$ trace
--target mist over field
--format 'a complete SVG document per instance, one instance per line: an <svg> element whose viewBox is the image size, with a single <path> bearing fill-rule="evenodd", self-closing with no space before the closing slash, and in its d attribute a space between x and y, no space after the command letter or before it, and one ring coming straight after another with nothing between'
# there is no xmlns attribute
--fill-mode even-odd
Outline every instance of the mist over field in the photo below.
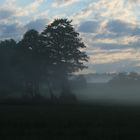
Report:
<svg viewBox="0 0 140 140"><path fill-rule="evenodd" d="M111 140L140 140L140 11L140 0L0 0L0 139L5 140L47 140Z"/></svg>
<svg viewBox="0 0 140 140"><path fill-rule="evenodd" d="M74 91L79 99L92 103L97 102L102 103L125 104L130 104L139 105L140 103L140 92L139 81L138 83L133 81L133 78L130 85L126 80L124 84L123 81L124 83L123 79L115 83L111 83L111 80L116 78L113 77L117 77L117 74L108 74L104 73L102 74L90 74L84 75L84 76L86 80L86 84L82 86L82 85L74 89Z"/></svg>

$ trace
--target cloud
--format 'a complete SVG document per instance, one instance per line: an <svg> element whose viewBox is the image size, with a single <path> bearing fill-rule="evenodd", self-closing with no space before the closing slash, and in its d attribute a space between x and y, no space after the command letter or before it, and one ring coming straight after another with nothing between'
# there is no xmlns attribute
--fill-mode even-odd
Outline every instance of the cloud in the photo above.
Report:
<svg viewBox="0 0 140 140"><path fill-rule="evenodd" d="M90 65L90 69L97 72L98 73L102 73L107 72L112 73L127 72L125 71L129 72L136 71L136 72L140 72L140 67L136 65L140 64L139 63L138 61L133 61L129 60L131 61L126 60L123 60L115 62L111 63L99 64Z"/></svg>
<svg viewBox="0 0 140 140"><path fill-rule="evenodd" d="M89 15L93 13L93 11L100 9L99 8L99 6L100 2L97 2L97 5L94 1L93 3L90 3L87 7L83 9L79 12L76 13L72 15L72 19L76 19L77 21L83 18L85 18L89 16Z"/></svg>
<svg viewBox="0 0 140 140"><path fill-rule="evenodd" d="M0 40L3 40L12 38L16 40L20 40L21 39L23 35L27 30L34 29L40 32L44 29L46 24L47 24L48 20L46 19L35 19L37 20L33 20L29 22L26 24L20 24L17 22L10 23L4 24L6 23L0 23Z"/></svg>
<svg viewBox="0 0 140 140"><path fill-rule="evenodd" d="M132 3L136 3L140 2L140 0L127 0Z"/></svg>
<svg viewBox="0 0 140 140"><path fill-rule="evenodd" d="M91 22L89 25L89 21L81 23L79 27L83 27L78 31L81 31L81 36L86 45L88 46L86 50L87 53L90 57L89 63L89 67L90 71L93 70L97 72L108 72L131 71L135 71L135 70L140 72L140 35L140 28L138 24L134 24L129 22L127 22L120 20L108 20L107 22L105 21L95 21L99 23L97 27ZM93 28L94 30L91 29Z"/></svg>
<svg viewBox="0 0 140 140"><path fill-rule="evenodd" d="M119 48L140 47L140 36L139 38L140 33L140 26L130 23L119 20L112 20L107 22L97 21L88 21L81 23L79 27L79 31L81 32L81 36L86 44L89 46L94 46L108 49Z"/></svg>
<svg viewBox="0 0 140 140"><path fill-rule="evenodd" d="M129 22L136 23L134 24L138 23L138 12L135 12L136 6L138 6L138 4L132 5L131 2L124 0L111 0L113 1L107 0L99 0L97 1L91 2L84 8L80 11L72 15L72 18L77 20L77 21L85 18L88 17L92 18L97 19L119 20L123 20Z"/></svg>
<svg viewBox="0 0 140 140"><path fill-rule="evenodd" d="M81 23L80 24L79 28L78 28L79 30L78 31L85 33L97 33L97 37L100 38L100 37L103 38L116 38L118 36L124 36L133 35L137 36L135 35L140 35L140 25L136 25L131 23L120 20L116 20L102 21L95 20L97 21L85 21Z"/></svg>
<svg viewBox="0 0 140 140"><path fill-rule="evenodd" d="M11 1L6 0L4 4L0 6L0 8L5 10L6 11L10 11L14 13L14 17L27 16L36 11L37 11L38 7L45 1L43 0L34 0L31 2L26 6L19 6L17 5L17 1L15 0L9 0Z"/></svg>
<svg viewBox="0 0 140 140"><path fill-rule="evenodd" d="M130 23L125 22L120 20L113 20L109 22L108 23L106 27L109 31L115 33L129 35L127 34L134 35L140 35L140 27L136 25L134 25Z"/></svg>
<svg viewBox="0 0 140 140"><path fill-rule="evenodd" d="M82 23L81 23L78 29L79 32L89 33L93 33L98 31L97 30L99 26L99 22L95 21L86 21Z"/></svg>
<svg viewBox="0 0 140 140"><path fill-rule="evenodd" d="M10 10L6 9L8 10L4 9L2 10L0 10L0 20L7 19L14 15L14 12Z"/></svg>
<svg viewBox="0 0 140 140"><path fill-rule="evenodd" d="M30 15L30 14L35 12L36 10L37 12L38 7L45 1L43 0L34 0L33 2L28 5L24 7L17 7L19 8L15 7L16 9L16 16L26 16Z"/></svg>
<svg viewBox="0 0 140 140"><path fill-rule="evenodd" d="M140 50L136 49L118 49L114 51L111 51L111 50L107 52L106 50L99 53L94 53L93 51L93 58L91 56L91 60L92 62L92 58L94 60L94 64L99 64L112 63L121 61L125 60L130 61L139 61L140 63L139 53L140 55Z"/></svg>
<svg viewBox="0 0 140 140"><path fill-rule="evenodd" d="M135 70L140 72L140 59L139 57L140 53L140 49L129 48L119 49L110 49L110 50L95 48L91 48L88 53L90 56L89 64L89 68L95 70L97 72L112 72L129 71L135 71Z"/></svg>
<svg viewBox="0 0 140 140"><path fill-rule="evenodd" d="M31 21L25 25L26 30L33 29L34 29L40 32L41 31L44 29L48 21L47 19L37 19L32 21Z"/></svg>
<svg viewBox="0 0 140 140"><path fill-rule="evenodd" d="M19 25L17 24L19 23L15 23L9 24L10 23L6 24L2 24L1 22L0 26L0 30L1 28L0 33L0 39L3 40L12 38L18 40L20 38L21 38L23 31L23 27Z"/></svg>
<svg viewBox="0 0 140 140"><path fill-rule="evenodd" d="M52 3L52 7L53 7L57 8L71 5L78 2L80 0L56 0Z"/></svg>

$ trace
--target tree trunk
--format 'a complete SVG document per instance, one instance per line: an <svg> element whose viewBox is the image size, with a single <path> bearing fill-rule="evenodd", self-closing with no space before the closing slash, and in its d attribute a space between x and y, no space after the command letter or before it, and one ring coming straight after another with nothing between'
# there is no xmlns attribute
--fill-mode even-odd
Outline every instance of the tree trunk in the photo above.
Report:
<svg viewBox="0 0 140 140"><path fill-rule="evenodd" d="M37 80L35 80L34 83L34 96L40 96L39 81Z"/></svg>
<svg viewBox="0 0 140 140"><path fill-rule="evenodd" d="M67 77L66 76L62 76L62 80L61 78L62 82L62 85L61 83L62 89L62 91L60 96L60 100L64 102L70 103L75 102L77 102L77 98L75 94L73 94L71 88Z"/></svg>
<svg viewBox="0 0 140 140"><path fill-rule="evenodd" d="M25 82L26 92L29 93L29 94L32 98L34 96L33 83L28 81Z"/></svg>
<svg viewBox="0 0 140 140"><path fill-rule="evenodd" d="M50 96L51 100L54 96L53 89L52 88L52 84L49 78L47 81L47 83Z"/></svg>

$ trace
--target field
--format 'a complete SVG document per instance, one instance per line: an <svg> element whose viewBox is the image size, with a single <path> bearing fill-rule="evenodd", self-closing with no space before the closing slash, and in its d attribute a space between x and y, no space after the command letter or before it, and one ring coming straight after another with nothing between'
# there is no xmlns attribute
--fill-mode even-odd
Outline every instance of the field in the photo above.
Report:
<svg viewBox="0 0 140 140"><path fill-rule="evenodd" d="M10 139L19 140L42 140L46 139L55 140L72 140L88 140L92 139L97 140L140 140L140 105L138 104L130 103L130 98L133 94L136 97L131 99L134 101L139 92L139 88L133 87L127 87L129 88L121 87L112 87L105 85L88 85L88 87L84 89L75 89L75 92L80 99L83 100L76 103L47 103L43 102L39 104L37 103L6 102L0 104L0 135L1 139L5 139L12 140ZM119 101L121 100L120 94L122 93L123 100ZM122 92L128 92L128 97L126 97L126 93ZM127 100L126 99L129 99L129 102L122 102ZM108 96L112 94L112 97ZM133 89L135 92L132 93ZM91 99L91 94L93 95ZM85 96L87 98L84 100Z"/></svg>
<svg viewBox="0 0 140 140"><path fill-rule="evenodd" d="M110 140L117 140L140 139L140 107L132 106L107 105L88 104L62 104L54 105L48 104L50 105L0 105L0 136L4 139L21 139L25 140L29 139L33 140L40 139L48 139L46 138L53 139L76 139L74 140L81 139Z"/></svg>

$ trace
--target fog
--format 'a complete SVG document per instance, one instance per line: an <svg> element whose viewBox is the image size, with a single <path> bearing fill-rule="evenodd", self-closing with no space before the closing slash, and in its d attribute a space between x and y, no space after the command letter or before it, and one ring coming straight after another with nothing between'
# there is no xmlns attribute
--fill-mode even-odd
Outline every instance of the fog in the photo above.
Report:
<svg viewBox="0 0 140 140"><path fill-rule="evenodd" d="M123 92L118 91L117 92L117 88L113 89L113 88L109 90L116 90L115 92L113 91L112 92L104 91L104 89L98 89L94 90L94 88L92 89L85 89L77 91L76 94L79 99L83 101L90 102L95 103L93 102L99 103L97 102L101 103L101 102L105 103L126 104L139 104L140 106L140 95L139 91L135 91L135 87L131 87L133 88L129 91L131 92L126 92L129 90L123 89L122 90Z"/></svg>
<svg viewBox="0 0 140 140"><path fill-rule="evenodd" d="M118 78L121 73L119 74L95 74L85 75L85 80L86 78L87 83L85 87L82 86L74 90L78 98L83 101L90 102L94 103L95 102L103 103L128 104L140 105L140 94L139 79L139 75L136 75L136 77L131 78L131 72L130 74L126 74L126 77L122 78Z"/></svg>

